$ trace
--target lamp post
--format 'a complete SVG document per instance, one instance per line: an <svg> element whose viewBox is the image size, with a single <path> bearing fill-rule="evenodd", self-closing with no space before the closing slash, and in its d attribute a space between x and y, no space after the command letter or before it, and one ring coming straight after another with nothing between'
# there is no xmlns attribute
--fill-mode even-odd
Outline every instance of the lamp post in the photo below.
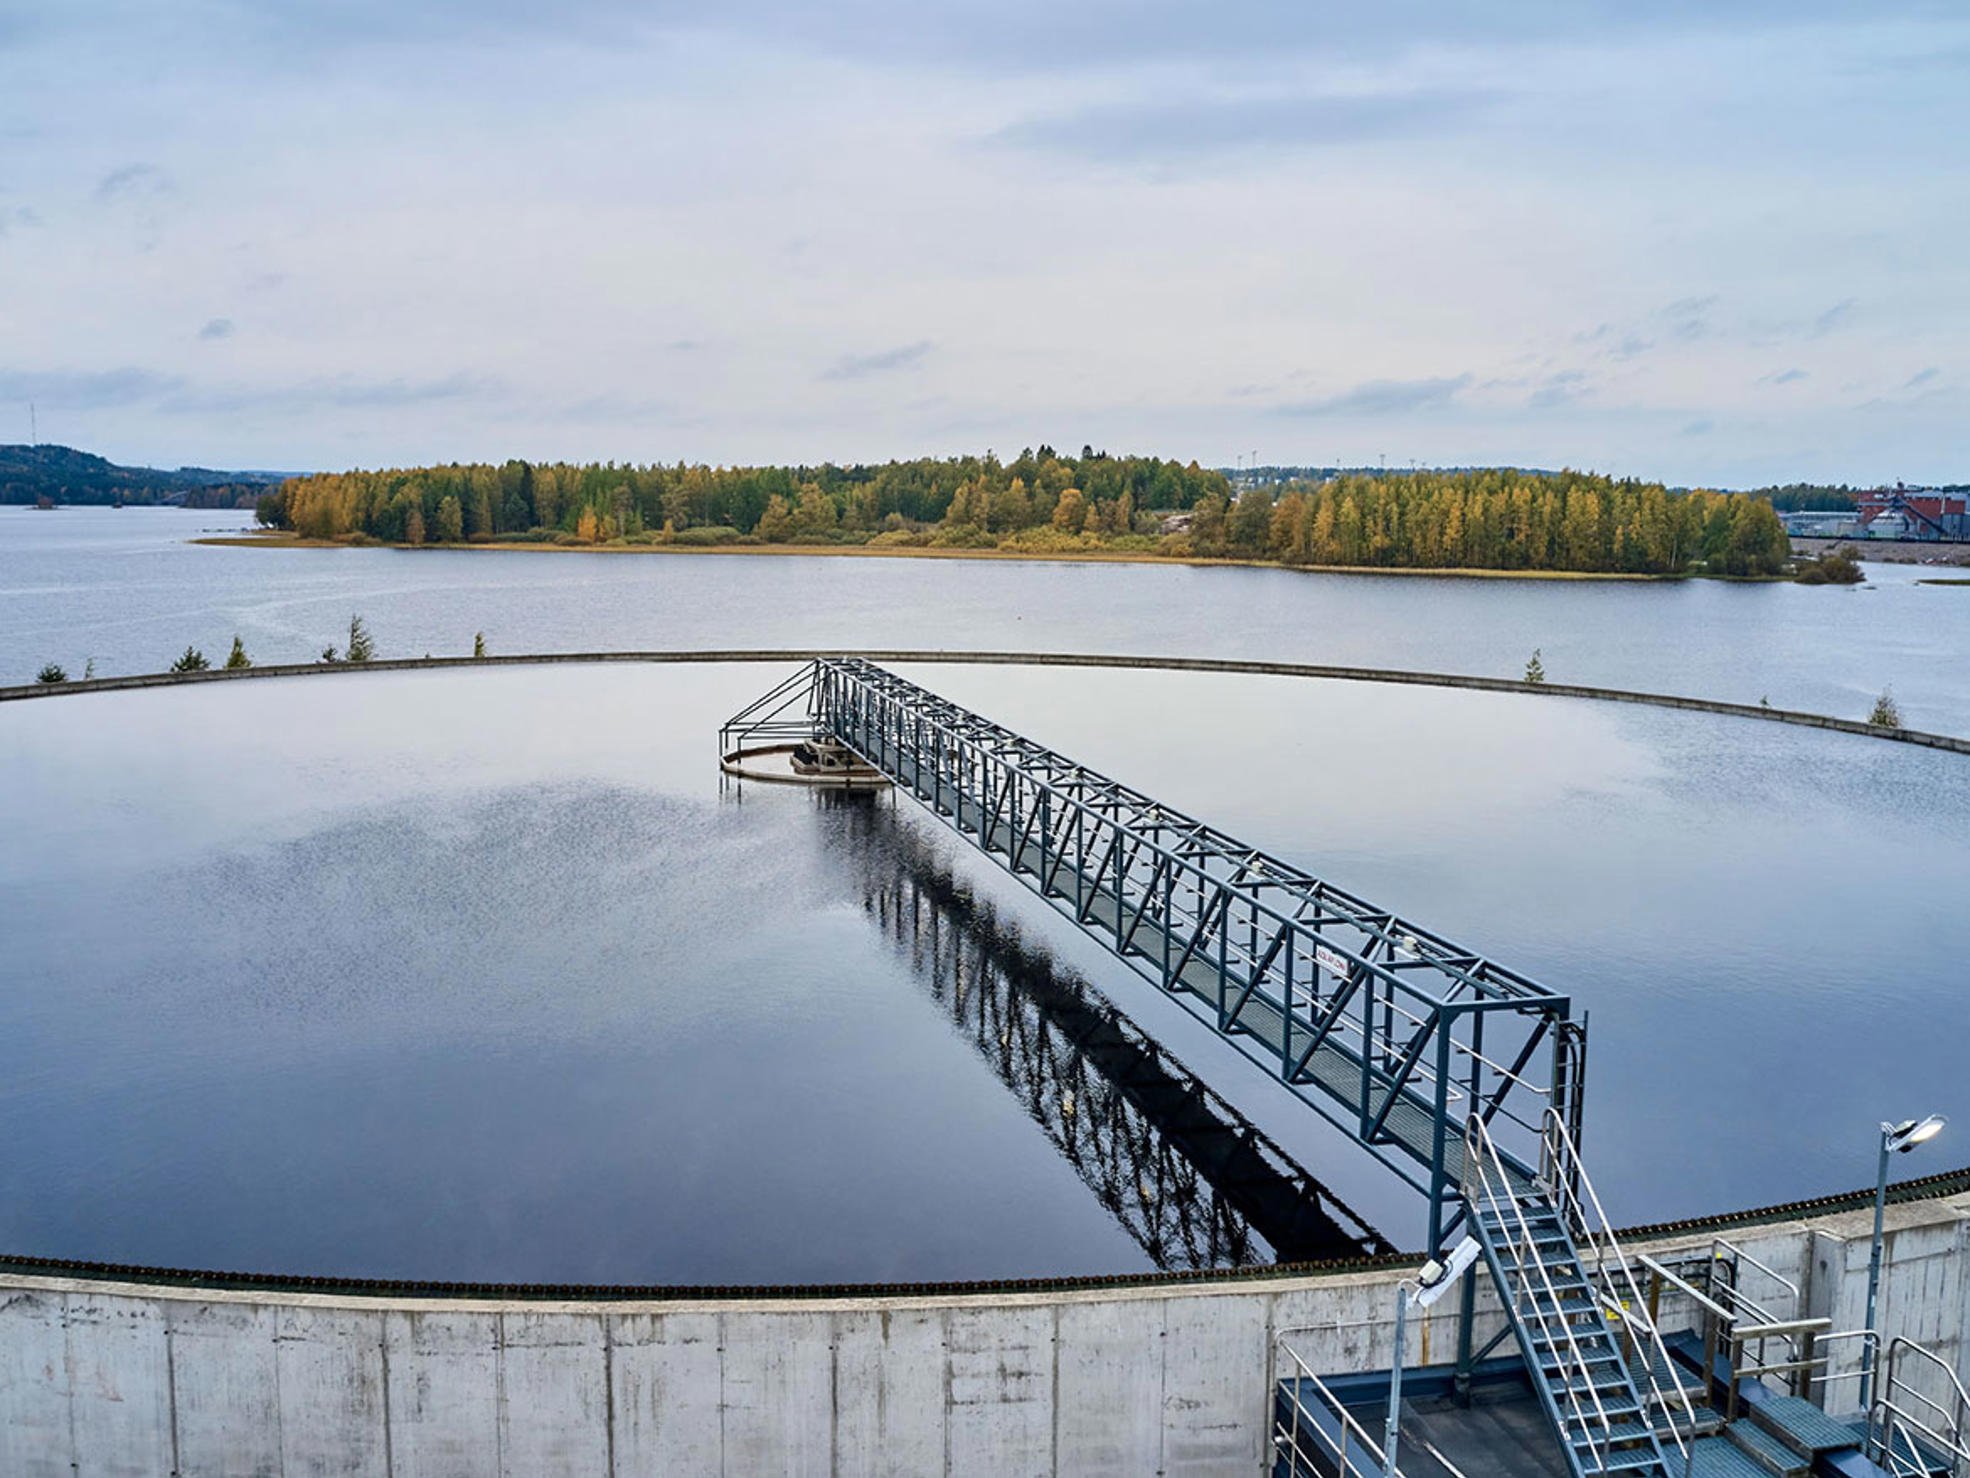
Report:
<svg viewBox="0 0 1970 1478"><path fill-rule="evenodd" d="M1877 1183L1864 1324L1867 1335L1863 1344L1860 1398L1863 1414L1871 1409L1879 1335L1876 1321L1879 1286L1883 1260L1885 1207L1890 1155L1894 1153L1908 1153L1937 1135L1948 1122L1943 1115L1931 1115L1924 1119L1881 1124Z"/></svg>
<svg viewBox="0 0 1970 1478"><path fill-rule="evenodd" d="M1452 1287L1477 1258L1481 1249L1474 1238L1466 1237L1440 1262L1433 1259L1425 1263L1414 1282L1405 1279L1397 1286L1397 1306L1387 1419L1384 1432L1383 1457L1385 1471L1392 1478L1399 1478L1397 1463L1406 1317L1410 1308L1427 1309Z"/></svg>

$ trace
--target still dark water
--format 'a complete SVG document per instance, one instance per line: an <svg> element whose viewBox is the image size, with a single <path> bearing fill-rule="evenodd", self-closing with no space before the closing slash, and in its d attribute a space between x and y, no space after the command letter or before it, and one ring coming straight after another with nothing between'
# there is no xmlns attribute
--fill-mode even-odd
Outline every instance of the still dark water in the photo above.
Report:
<svg viewBox="0 0 1970 1478"><path fill-rule="evenodd" d="M900 800L854 805L772 786L720 787L711 741L717 722L781 675L765 668L601 668L339 675L0 706L0 1250L148 1263L449 1279L687 1282L976 1278L1250 1261L1278 1251L1075 1046L1075 1022L1118 1008L1329 1188L1336 1231L1419 1242L1418 1199L1039 902ZM1865 1184L1880 1118L1943 1111L1970 1131L1964 962L1970 955L1970 767L1959 757L1770 725L1494 695L1214 676L935 667L912 677L1572 993L1592 1013L1588 1152L1612 1216L1637 1222ZM745 580L760 561L622 560L636 571L706 570ZM1139 644L1178 646L1199 622L1173 610ZM1910 1173L1969 1159L1942 1139Z"/></svg>

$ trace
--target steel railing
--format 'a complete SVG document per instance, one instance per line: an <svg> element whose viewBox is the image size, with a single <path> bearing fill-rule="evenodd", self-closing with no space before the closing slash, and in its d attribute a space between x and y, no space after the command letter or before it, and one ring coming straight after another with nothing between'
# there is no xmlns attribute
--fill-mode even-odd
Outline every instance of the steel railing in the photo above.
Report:
<svg viewBox="0 0 1970 1478"><path fill-rule="evenodd" d="M1328 1386L1292 1347L1282 1342L1277 1347L1282 1367L1278 1385L1285 1410L1275 1410L1273 1441L1276 1453L1285 1461L1287 1478L1403 1478L1399 1470L1390 1470L1383 1450ZM1331 1468L1313 1466L1315 1455L1330 1464Z"/></svg>
<svg viewBox="0 0 1970 1478"><path fill-rule="evenodd" d="M1620 1244L1579 1155L1576 1143L1563 1120L1549 1109L1545 1128L1547 1185L1564 1220L1581 1244L1583 1265L1591 1255L1593 1272L1609 1322L1627 1334L1646 1383L1645 1396L1652 1410L1659 1410L1669 1421L1668 1433L1680 1456L1688 1453L1684 1430L1693 1442L1699 1420L1684 1385L1676 1380L1666 1393L1660 1377L1674 1373L1672 1359L1628 1258ZM1678 1429L1678 1407L1684 1422Z"/></svg>
<svg viewBox="0 0 1970 1478"><path fill-rule="evenodd" d="M1445 1204L1453 1198L1462 1120L1479 1113L1507 1138L1500 1150L1522 1178L1530 1174L1545 1110L1558 1107L1570 1123L1579 1120L1585 1037L1567 999L1469 950L862 660L820 660L813 665L806 699L814 725L850 748L1199 1016L1431 1199L1433 1244L1443 1241ZM752 728L793 708L803 691L798 681L778 689L741 717Z"/></svg>
<svg viewBox="0 0 1970 1478"><path fill-rule="evenodd" d="M1933 1351L1899 1336L1889 1342L1881 1371L1880 1389L1868 1420L1868 1456L1894 1478L1933 1478L1939 1464L1953 1478L1970 1476L1970 1394L1953 1368ZM1925 1370L1945 1394L1940 1402L1919 1389L1905 1370L1905 1361Z"/></svg>
<svg viewBox="0 0 1970 1478"><path fill-rule="evenodd" d="M1533 1363L1537 1356L1527 1340L1525 1351L1530 1378L1547 1392L1569 1448L1585 1443L1597 1468L1607 1468L1615 1454L1617 1424L1599 1397L1600 1386L1544 1260L1540 1255L1518 1191L1483 1121L1474 1117L1467 1127L1464 1194L1474 1216L1490 1211L1500 1224L1502 1235L1494 1240L1494 1250L1516 1276L1508 1311L1515 1325L1544 1342L1548 1360L1559 1367L1557 1379L1546 1379ZM1535 1279L1546 1303L1530 1293Z"/></svg>

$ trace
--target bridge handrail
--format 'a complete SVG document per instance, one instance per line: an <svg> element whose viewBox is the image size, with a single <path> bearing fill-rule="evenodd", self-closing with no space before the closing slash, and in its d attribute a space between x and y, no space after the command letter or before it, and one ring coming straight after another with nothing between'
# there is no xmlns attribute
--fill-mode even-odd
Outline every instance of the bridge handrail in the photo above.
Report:
<svg viewBox="0 0 1970 1478"><path fill-rule="evenodd" d="M1334 920L1396 948L1427 943L1451 956L1448 961L1417 953L1418 961L1497 1000L1558 1001L1564 997L1490 960L1470 954L1430 931L1366 902L1282 859L1249 846L1146 795L1063 757L860 659L818 659L815 668L839 673L897 703L891 689L907 688L932 730L965 745L979 742L933 714L942 709L1020 745L1028 758L1062 762L1078 784L1092 784L1131 804L1160 813L1161 819L1148 824L1161 828L1187 827L1193 839L1208 842L1223 857L1243 856L1247 869L1262 867L1269 877L1224 879L1200 867L1183 854L1156 841L1148 845L1191 876L1231 885L1293 885L1309 890L1318 904L1342 916ZM1447 1000L1408 984L1401 975L1337 942L1329 944L1309 922L1270 904L1254 890L1245 894L1250 906L1278 924L1321 942L1349 961L1410 997L1438 1004ZM1074 810L1112 824L1113 819L1082 798L1064 789L1060 776L1034 780ZM1452 962L1469 959L1469 969Z"/></svg>
<svg viewBox="0 0 1970 1478"><path fill-rule="evenodd" d="M1236 872L1229 878L1214 872L1180 850L1152 838L1141 838L1138 844L1203 897L1221 892L1238 897L1240 909L1266 921L1263 927L1269 937L1291 936L1301 956L1311 959L1322 949L1349 965L1346 983L1357 991L1365 981L1379 982L1385 992L1384 1005L1391 1005L1396 994L1426 1004L1432 1024L1443 1007L1455 1004L1469 1010L1496 1009L1565 1009L1565 1000L1527 982L1524 989L1537 995L1499 992L1495 981L1486 982L1460 971L1451 972L1460 984L1448 994L1433 993L1412 982L1400 970L1383 965L1304 920L1276 907L1249 887L1246 874L1269 863L1296 876L1302 876L1282 862L1239 844L1234 851L1218 853L1218 859L1243 858ZM1345 1020L1328 1024L1327 1033L1361 1038L1355 1056L1365 1079L1376 1084L1379 1091L1421 1097L1379 1060L1387 1043L1371 1039L1355 1022ZM879 769L884 768L881 756L866 753L872 737L903 751L886 713L872 718L863 714L854 723L839 715L831 733ZM975 744L975 740L936 718L909 712L906 720L920 730L910 736L914 749L929 748L933 762L944 754ZM1028 777L1036 788L1054 799L1072 816L1120 831L1122 824L1117 817L1060 785L1060 781ZM1387 927L1344 918L1334 922L1390 941L1420 942L1414 933L1399 934ZM1123 797L1131 804L1156 805L1144 797L1080 767L1072 767L1109 788L1110 798ZM847 673L904 717L902 701L869 681L865 673ZM1409 1077L1431 1084L1439 1077L1433 1065L1419 1056L1407 1065ZM1291 1004L1265 992L1259 992L1286 1016L1295 1018L1303 1029L1311 1030L1311 1021L1295 1015ZM1456 1002L1457 990L1466 984L1492 994L1492 1000ZM1214 902L1197 911L1172 910L1188 925L1200 924ZM1449 1034L1454 1054L1466 1061L1470 1048L1453 1034ZM1178 814L1159 806L1163 820L1153 824L1167 828ZM1549 1102L1551 1090L1535 1085L1530 1091ZM924 729L935 739L948 741L948 745L924 743ZM944 772L933 766L933 780L941 786ZM1441 970L1439 962L1418 955L1419 961ZM1433 1024L1419 1027L1419 1038L1435 1029ZM1513 1120L1535 1133L1525 1119L1514 1114ZM1236 954L1255 963L1257 959L1240 948ZM1063 831L1073 824L1063 818L1058 824ZM817 667L843 666L817 662ZM1171 896L1182 890L1172 887Z"/></svg>
<svg viewBox="0 0 1970 1478"><path fill-rule="evenodd" d="M1536 1248L1536 1241L1504 1164L1484 1122L1474 1115L1468 1122L1464 1193L1475 1214L1480 1204L1502 1215L1508 1211L1519 1235L1512 1248L1522 1284L1512 1309L1517 1317L1531 1316L1562 1369L1562 1380L1548 1387L1564 1396L1584 1434L1592 1427L1599 1427L1600 1438L1586 1437L1606 1449L1615 1427L1602 1402L1587 1358L1579 1343L1572 1322L1558 1313L1564 1304ZM1537 1273L1555 1315L1549 1316L1535 1299L1524 1298L1524 1275L1528 1269ZM1580 1390L1585 1390L1594 1405L1591 1417L1580 1400Z"/></svg>
<svg viewBox="0 0 1970 1478"><path fill-rule="evenodd" d="M1675 1411L1658 1378L1658 1372L1674 1372L1675 1366L1655 1321L1644 1312L1648 1305L1628 1259L1603 1208L1571 1134L1558 1114L1549 1108L1545 1130L1551 1163L1550 1189L1567 1222L1585 1237L1603 1286L1602 1299L1627 1328L1640 1330L1648 1342L1638 1341L1650 1396L1657 1407L1670 1416L1670 1435L1681 1455L1689 1450L1675 1419ZM1696 1412L1681 1381L1675 1381L1672 1391L1692 1434L1697 1426ZM1613 1284L1613 1300L1608 1299L1608 1284Z"/></svg>
<svg viewBox="0 0 1970 1478"><path fill-rule="evenodd" d="M1101 940L1429 1198L1431 1243L1439 1242L1454 1194L1463 1118L1475 1114L1494 1126L1495 1147L1521 1180L1533 1175L1544 1111L1578 1119L1585 1038L1566 997L1156 801L859 658L815 658L803 691L814 733L838 741ZM781 721L797 698L798 679L746 710L745 722Z"/></svg>

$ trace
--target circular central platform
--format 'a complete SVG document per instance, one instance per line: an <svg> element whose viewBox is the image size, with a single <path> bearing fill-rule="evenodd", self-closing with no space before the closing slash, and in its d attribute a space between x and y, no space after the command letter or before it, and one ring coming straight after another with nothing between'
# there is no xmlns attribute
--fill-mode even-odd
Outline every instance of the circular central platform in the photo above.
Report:
<svg viewBox="0 0 1970 1478"><path fill-rule="evenodd" d="M886 788L890 783L883 774L837 746L825 763L816 763L812 757L814 746L809 740L797 742L749 745L720 754L720 770L731 776L777 784L800 785L824 789L869 791Z"/></svg>

